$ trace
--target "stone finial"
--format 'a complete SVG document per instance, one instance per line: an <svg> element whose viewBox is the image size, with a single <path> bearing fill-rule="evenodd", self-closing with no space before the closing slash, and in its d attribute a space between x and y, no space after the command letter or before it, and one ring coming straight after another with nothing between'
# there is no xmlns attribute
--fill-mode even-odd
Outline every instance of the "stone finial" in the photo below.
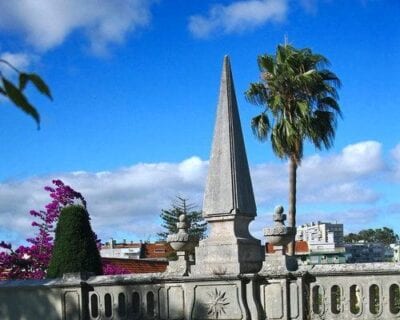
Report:
<svg viewBox="0 0 400 320"><path fill-rule="evenodd" d="M219 100L210 161L208 176L205 191L203 210L203 217L233 214L234 215L256 216L256 208L249 170L245 148L242 133L233 81L229 57L225 55L224 60L219 95Z"/></svg>
<svg viewBox="0 0 400 320"><path fill-rule="evenodd" d="M188 274L189 270L190 264L188 256L188 252L193 249L194 245L194 241L187 231L189 226L187 222L186 214L181 214L178 218L177 226L178 232L174 234L170 234L167 238L167 241L176 252L177 254L178 260L174 261L170 261L166 272L169 274L184 276Z"/></svg>
<svg viewBox="0 0 400 320"><path fill-rule="evenodd" d="M266 242L274 246L275 253L265 253L265 260L260 274L270 274L276 272L284 272L297 270L298 266L296 258L297 257L285 255L284 248L290 241L294 240L296 229L295 227L284 226L284 222L287 216L283 214L284 210L282 206L277 206L274 211L273 218L275 223L273 227L264 228L264 234L266 237Z"/></svg>
<svg viewBox="0 0 400 320"><path fill-rule="evenodd" d="M187 232L188 229L187 218L185 214L181 214L178 218L178 222L176 224L178 229L178 233L168 235L167 240L167 241L175 251L186 251L186 247L188 246L189 240L189 235Z"/></svg>
<svg viewBox="0 0 400 320"><path fill-rule="evenodd" d="M286 218L286 214L283 214L284 210L282 206L277 206L273 215L273 220L275 221L275 225L273 227L265 228L264 230L264 234L267 238L267 242L275 245L282 246L286 245L291 241L292 241L295 234L295 228L283 225Z"/></svg>

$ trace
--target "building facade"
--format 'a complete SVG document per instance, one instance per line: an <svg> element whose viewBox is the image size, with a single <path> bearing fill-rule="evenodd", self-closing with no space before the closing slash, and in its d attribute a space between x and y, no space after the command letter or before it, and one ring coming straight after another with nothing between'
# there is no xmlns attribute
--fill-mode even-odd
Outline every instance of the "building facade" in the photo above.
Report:
<svg viewBox="0 0 400 320"><path fill-rule="evenodd" d="M343 224L323 222L318 221L298 226L296 234L296 241L305 241L308 245L308 252L298 255L303 263L310 264L331 264L346 263L346 250L343 241L344 235L343 228Z"/></svg>
<svg viewBox="0 0 400 320"><path fill-rule="evenodd" d="M101 257L106 258L131 259L154 259L167 260L169 254L170 254L174 251L169 244L165 242L155 242L157 243L141 242L137 243L133 242L128 242L124 240L122 243L117 243L115 239L111 239L110 241L101 246L100 253Z"/></svg>

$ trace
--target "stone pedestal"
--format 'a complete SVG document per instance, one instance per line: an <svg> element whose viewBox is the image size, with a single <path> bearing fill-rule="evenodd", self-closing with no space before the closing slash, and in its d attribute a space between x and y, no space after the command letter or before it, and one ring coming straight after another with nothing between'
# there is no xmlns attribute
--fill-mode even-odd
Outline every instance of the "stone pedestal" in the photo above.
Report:
<svg viewBox="0 0 400 320"><path fill-rule="evenodd" d="M265 255L265 262L264 260L260 274L265 274L265 275L269 274L284 273L288 271L296 271L298 268L298 264L295 256L290 256L283 254L275 252L275 253Z"/></svg>
<svg viewBox="0 0 400 320"><path fill-rule="evenodd" d="M208 238L201 241L199 245L196 249L196 265L192 267L192 274L207 274L218 275L233 274L254 273L258 272L261 268L263 257L263 252L260 240L253 238L249 233L248 226L253 217L237 216L231 216L208 218L210 233Z"/></svg>
<svg viewBox="0 0 400 320"><path fill-rule="evenodd" d="M182 251L178 251L177 254L178 259L175 261L169 261L169 264L166 271L166 274L176 276L184 276L188 275L188 272L190 264L189 260L186 253Z"/></svg>

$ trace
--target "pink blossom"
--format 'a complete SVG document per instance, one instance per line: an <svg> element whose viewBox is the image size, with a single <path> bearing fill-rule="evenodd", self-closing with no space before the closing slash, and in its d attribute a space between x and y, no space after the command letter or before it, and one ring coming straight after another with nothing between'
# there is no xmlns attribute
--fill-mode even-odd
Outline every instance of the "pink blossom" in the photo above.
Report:
<svg viewBox="0 0 400 320"><path fill-rule="evenodd" d="M36 211L32 209L29 213L35 220L31 224L37 231L35 237L26 239L31 245L29 246L20 246L14 250L11 245L1 240L0 247L6 250L5 252L0 252L0 278L15 279L41 279L45 277L52 253L54 237L53 236L55 228L61 209L66 206L77 202L86 207L86 202L82 195L63 183L61 180L53 180L54 187L46 186L44 189L49 192L52 199L50 203L45 206L45 210Z"/></svg>
<svg viewBox="0 0 400 320"><path fill-rule="evenodd" d="M104 265L103 263L103 275L111 275L126 274L130 273L128 270L122 267L109 263L105 263Z"/></svg>

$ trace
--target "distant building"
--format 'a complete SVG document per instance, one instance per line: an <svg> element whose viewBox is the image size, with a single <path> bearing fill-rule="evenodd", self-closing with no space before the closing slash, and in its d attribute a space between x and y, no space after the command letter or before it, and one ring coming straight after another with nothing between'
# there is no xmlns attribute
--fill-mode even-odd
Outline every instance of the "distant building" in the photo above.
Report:
<svg viewBox="0 0 400 320"><path fill-rule="evenodd" d="M320 250L324 250L325 248L329 250L338 246L342 246L343 242L344 235L343 228L343 224L334 223L330 223L317 221L297 227L296 240L305 241L309 244L311 250L318 248Z"/></svg>
<svg viewBox="0 0 400 320"><path fill-rule="evenodd" d="M308 264L331 264L344 263L346 262L345 253L345 248L343 242L344 235L343 230L343 224L331 223L317 221L297 227L296 242L306 242L308 247L308 252L296 252L296 254L303 263Z"/></svg>
<svg viewBox="0 0 400 320"><path fill-rule="evenodd" d="M296 241L295 244L295 255L298 256L308 255L309 253L309 249L308 245L306 241ZM270 253L275 253L275 249L273 245L269 243L267 243L266 246L266 253L272 254Z"/></svg>
<svg viewBox="0 0 400 320"><path fill-rule="evenodd" d="M100 253L101 257L105 258L128 259L143 259L162 260L166 260L169 254L173 252L173 250L168 243L163 242L151 243L141 242L137 243L131 242L128 243L125 239L122 243L118 243L112 239L108 242L101 246Z"/></svg>
<svg viewBox="0 0 400 320"><path fill-rule="evenodd" d="M393 250L393 262L400 262L400 244L398 243L394 244L390 244L390 248Z"/></svg>
<svg viewBox="0 0 400 320"><path fill-rule="evenodd" d="M398 250L399 246L397 244L397 252L395 255L394 250L396 250L396 245L390 246L380 243L372 243L358 242L356 243L351 243L345 244L346 252L347 257L346 262L351 263L379 262L386 262L397 261L394 259L398 259Z"/></svg>

